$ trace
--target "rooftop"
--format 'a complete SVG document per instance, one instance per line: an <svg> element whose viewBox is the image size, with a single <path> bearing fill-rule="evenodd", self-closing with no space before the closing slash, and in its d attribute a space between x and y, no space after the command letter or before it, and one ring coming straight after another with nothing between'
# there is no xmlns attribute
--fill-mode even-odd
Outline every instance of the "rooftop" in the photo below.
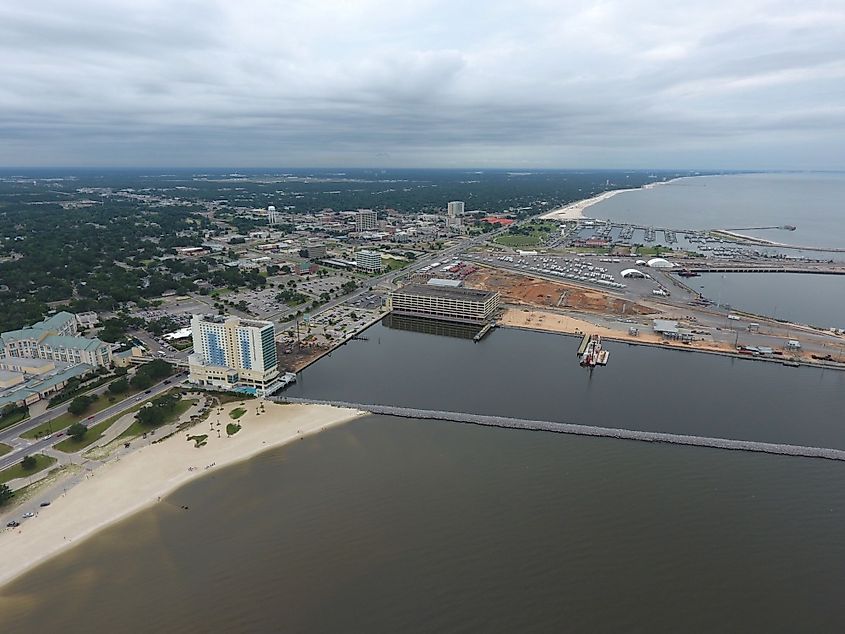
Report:
<svg viewBox="0 0 845 634"><path fill-rule="evenodd" d="M52 316L45 319L40 322L33 324L33 328L48 330L59 330L66 325L68 321L75 321L75 315L66 311L61 311Z"/></svg>
<svg viewBox="0 0 845 634"><path fill-rule="evenodd" d="M78 350L94 351L105 344L99 339L91 339L75 336L50 335L43 340L40 344L49 346L53 348L62 348Z"/></svg>
<svg viewBox="0 0 845 634"><path fill-rule="evenodd" d="M444 286L412 284L399 289L393 292L394 295L403 294L444 298L458 300L484 302L496 295L496 292L464 288L459 288Z"/></svg>

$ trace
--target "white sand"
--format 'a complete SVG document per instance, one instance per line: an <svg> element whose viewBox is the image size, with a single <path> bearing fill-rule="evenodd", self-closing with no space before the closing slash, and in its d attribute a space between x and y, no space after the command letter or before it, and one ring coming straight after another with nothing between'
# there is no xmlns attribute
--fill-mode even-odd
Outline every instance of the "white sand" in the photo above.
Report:
<svg viewBox="0 0 845 634"><path fill-rule="evenodd" d="M159 499L191 480L215 470L249 458L259 453L366 414L355 410L316 405L283 405L248 399L243 406L248 412L237 420L243 429L229 438L225 432L226 423L233 422L227 413L239 405L225 405L222 415L213 410L209 419L160 443L149 445L106 463L39 512L36 517L23 522L19 528L0 532L0 550L3 554L0 581L2 585L101 529L155 503ZM186 435L208 434L207 445L197 449L193 441L186 441ZM222 423L221 439L209 426L218 420ZM262 402L265 413L256 413Z"/></svg>
<svg viewBox="0 0 845 634"><path fill-rule="evenodd" d="M608 199L622 192L637 191L637 188L628 188L608 191L588 199L580 200L542 215L541 218L555 220L576 220L584 217L584 210L593 205Z"/></svg>
<svg viewBox="0 0 845 634"><path fill-rule="evenodd" d="M542 215L541 218L561 221L570 220L576 220L584 218L584 210L589 207L624 192L637 191L641 189L650 189L671 183L681 179L681 177L664 181L660 181L649 183L639 188L629 188L613 190L604 192L591 198L580 200Z"/></svg>

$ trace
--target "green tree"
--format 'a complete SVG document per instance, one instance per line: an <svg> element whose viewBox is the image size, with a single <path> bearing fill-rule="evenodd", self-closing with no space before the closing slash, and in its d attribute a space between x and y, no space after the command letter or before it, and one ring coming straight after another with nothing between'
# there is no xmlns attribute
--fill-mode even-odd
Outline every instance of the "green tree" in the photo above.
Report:
<svg viewBox="0 0 845 634"><path fill-rule="evenodd" d="M114 394L121 394L126 392L129 388L129 381L125 378L121 378L111 383L108 388L109 393Z"/></svg>
<svg viewBox="0 0 845 634"><path fill-rule="evenodd" d="M34 456L26 455L21 461L21 465L24 470L30 470L35 468L37 464L37 460Z"/></svg>
<svg viewBox="0 0 845 634"><path fill-rule="evenodd" d="M82 395L73 399L73 400L69 406L68 410L72 415L78 416L82 414L86 411L93 401L92 397Z"/></svg>
<svg viewBox="0 0 845 634"><path fill-rule="evenodd" d="M141 390L145 390L149 388L153 383L152 379L148 375L144 373L138 372L130 381L130 385L134 388Z"/></svg>
<svg viewBox="0 0 845 634"><path fill-rule="evenodd" d="M7 502L15 495L10 488L5 484L0 484L0 506L4 505Z"/></svg>
<svg viewBox="0 0 845 634"><path fill-rule="evenodd" d="M75 440L80 441L84 437L88 430L87 426L78 422L73 424L68 428L67 432L69 436Z"/></svg>

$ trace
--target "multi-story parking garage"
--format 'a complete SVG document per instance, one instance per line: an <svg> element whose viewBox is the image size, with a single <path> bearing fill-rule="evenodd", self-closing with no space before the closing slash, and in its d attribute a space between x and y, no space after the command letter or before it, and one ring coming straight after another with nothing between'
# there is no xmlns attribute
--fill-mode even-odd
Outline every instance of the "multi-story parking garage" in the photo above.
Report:
<svg viewBox="0 0 845 634"><path fill-rule="evenodd" d="M392 292L388 300L388 307L397 314L468 323L482 323L490 319L500 304L500 298L497 292L442 286L412 284Z"/></svg>

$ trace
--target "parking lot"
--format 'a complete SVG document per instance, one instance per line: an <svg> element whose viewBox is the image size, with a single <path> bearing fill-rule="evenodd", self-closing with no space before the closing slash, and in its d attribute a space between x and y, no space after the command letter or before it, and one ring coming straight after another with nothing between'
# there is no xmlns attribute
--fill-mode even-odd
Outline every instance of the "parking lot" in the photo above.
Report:
<svg viewBox="0 0 845 634"><path fill-rule="evenodd" d="M323 293L334 293L340 290L343 284L349 281L349 278L336 275L321 278L315 277L311 279L297 282L297 290L317 296L319 296Z"/></svg>
<svg viewBox="0 0 845 634"><path fill-rule="evenodd" d="M345 305L352 308L356 308L368 310L375 310L384 305L386 298L384 294L376 292L372 292L370 293L364 293L355 298L345 302Z"/></svg>
<svg viewBox="0 0 845 634"><path fill-rule="evenodd" d="M377 310L370 310L340 305L307 320L301 320L299 327L299 336L304 342L321 347L329 347L348 336L358 332L370 323L381 313ZM289 328L277 339L286 347L291 346L296 340L296 328Z"/></svg>
<svg viewBox="0 0 845 634"><path fill-rule="evenodd" d="M528 274L535 274L554 279L593 286L639 298L668 296L671 292L661 280L664 279L662 272L637 263L638 259L631 257L614 257L595 255L573 256L519 255L493 253L469 255L468 258L479 262ZM622 277L621 273L628 269L634 269L642 273L644 277Z"/></svg>

